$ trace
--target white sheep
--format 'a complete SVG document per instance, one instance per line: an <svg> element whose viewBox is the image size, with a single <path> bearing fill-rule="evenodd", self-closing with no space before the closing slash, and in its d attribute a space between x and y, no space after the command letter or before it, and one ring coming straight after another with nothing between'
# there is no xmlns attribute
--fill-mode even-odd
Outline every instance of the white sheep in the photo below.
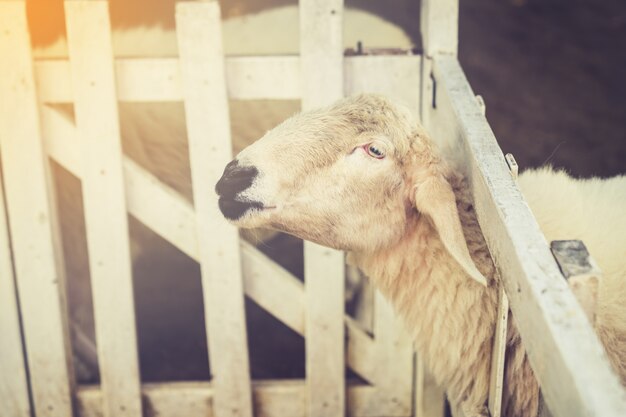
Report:
<svg viewBox="0 0 626 417"><path fill-rule="evenodd" d="M446 389L450 401L468 416L486 415L490 362L497 306L497 275L473 208L466 179L438 154L434 144L408 111L380 96L362 95L343 100L329 107L297 115L285 121L238 155L227 167L216 187L222 214L238 227L270 227L331 247L349 252L349 257L393 303L414 339L417 351L424 357L437 381ZM625 249L623 212L626 205L626 176L607 181L579 182L562 173L540 170L521 175L520 183L548 239L583 238L604 272L597 313L598 332L622 381L626 383L626 264L625 256L615 256L617 248ZM516 328L513 323L509 328L503 406L503 416L537 416L539 390ZM601 226L590 224L602 216Z"/></svg>

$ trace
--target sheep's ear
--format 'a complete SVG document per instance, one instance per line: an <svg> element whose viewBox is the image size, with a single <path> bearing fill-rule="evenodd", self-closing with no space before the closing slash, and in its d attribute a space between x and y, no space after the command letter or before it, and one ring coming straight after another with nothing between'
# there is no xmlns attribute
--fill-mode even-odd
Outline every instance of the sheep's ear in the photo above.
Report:
<svg viewBox="0 0 626 417"><path fill-rule="evenodd" d="M436 229L443 244L448 251L470 277L483 285L487 285L487 280L478 270L472 260L464 237L460 220L457 209L455 195L448 181L441 174L427 179L416 187L415 194L415 205L418 211L428 216Z"/></svg>

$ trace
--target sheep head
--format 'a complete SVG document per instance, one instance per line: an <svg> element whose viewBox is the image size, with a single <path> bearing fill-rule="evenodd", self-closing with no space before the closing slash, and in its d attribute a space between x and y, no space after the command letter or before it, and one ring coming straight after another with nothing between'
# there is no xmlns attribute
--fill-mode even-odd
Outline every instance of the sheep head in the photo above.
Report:
<svg viewBox="0 0 626 417"><path fill-rule="evenodd" d="M329 107L295 115L270 131L262 138L238 154L235 160L228 164L216 187L220 209L226 218L238 227L268 227L334 248L354 252L366 253L390 246L400 241L412 223L420 220L420 215L426 216L437 231L445 247L472 278L484 284L485 280L473 263L466 245L456 206L455 196L446 178L447 168L422 128L411 116L408 110L381 96L367 94L344 99Z"/></svg>

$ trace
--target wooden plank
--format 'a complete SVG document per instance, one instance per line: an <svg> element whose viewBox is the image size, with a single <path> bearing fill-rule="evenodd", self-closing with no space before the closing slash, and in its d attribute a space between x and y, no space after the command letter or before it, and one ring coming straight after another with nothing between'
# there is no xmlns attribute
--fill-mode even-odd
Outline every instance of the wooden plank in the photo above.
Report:
<svg viewBox="0 0 626 417"><path fill-rule="evenodd" d="M477 215L504 284L516 322L536 376L540 382L546 402L555 416L581 416L585 415L626 416L626 396L609 364L603 349L581 308L563 279L540 230L512 177L499 147L456 58L442 55L434 58L434 74L437 85L437 108L431 111L449 116L444 121L450 126L454 139L460 142L466 151L471 169L472 189Z"/></svg>
<svg viewBox="0 0 626 417"><path fill-rule="evenodd" d="M212 384L204 382L176 382L172 383L145 384L141 387L145 404L145 417L168 417L193 416L216 417L212 404L214 400L215 391ZM266 381L257 381L252 384L256 417L305 417L307 413L306 386L304 380L270 380ZM379 413L374 415L368 407L370 400L375 394L375 388L367 385L350 385L347 389L347 394L353 406L347 411L346 417L380 417ZM77 396L77 417L102 417L102 393L98 386L85 386L78 389ZM385 417L410 417L406 414L402 414L397 410L391 410Z"/></svg>
<svg viewBox="0 0 626 417"><path fill-rule="evenodd" d="M3 181L0 171L0 335L0 374L0 404L2 404L2 415L6 417L26 417L31 415L25 359L16 289L15 285L9 235L5 207Z"/></svg>
<svg viewBox="0 0 626 417"><path fill-rule="evenodd" d="M490 417L501 417L501 411L504 382L506 342L508 331L509 301L502 284L499 289L498 303L498 307L496 319L496 325L493 343L490 376L490 384L489 391L488 406L490 413Z"/></svg>
<svg viewBox="0 0 626 417"><path fill-rule="evenodd" d="M306 357L308 417L344 417L346 408L345 387L345 355L343 318L344 314L345 267L344 253L309 242L304 243L304 266L307 308L306 327ZM343 96L343 0L299 0L302 107L304 111L330 104Z"/></svg>
<svg viewBox="0 0 626 417"><path fill-rule="evenodd" d="M432 374L426 368L424 361L418 356L416 356L414 393L415 399L415 407L413 417L445 417L445 407L446 399L445 390L437 385Z"/></svg>
<svg viewBox="0 0 626 417"><path fill-rule="evenodd" d="M300 0L299 5L300 13L300 59L302 106L304 111L327 105L341 98L343 94L343 0Z"/></svg>
<svg viewBox="0 0 626 417"><path fill-rule="evenodd" d="M238 56L226 58L226 75L228 96L232 99L301 99L300 60L298 56ZM357 91L367 91L384 93L390 90L401 92L401 100L413 109L414 95L419 93L419 68L421 57L417 55L390 55L386 56L354 56L345 58L344 77L346 94L352 94ZM178 58L160 58L138 59L123 58L115 60L116 86L117 96L120 101L137 102L179 101L183 99ZM64 60L40 60L35 62L35 71L40 101L47 103L66 103L73 102L73 93L69 62ZM403 85L402 91L397 87Z"/></svg>
<svg viewBox="0 0 626 417"><path fill-rule="evenodd" d="M68 416L72 414L72 374L68 333L65 311L63 265L55 213L55 206L51 193L49 168L41 139L29 38L24 1L1 1L0 9L0 84L0 146L15 275L17 284L30 378L34 411L39 417ZM20 380L20 357L10 368L16 373L3 369L3 374ZM25 410L24 396L16 392L15 410ZM8 289L3 296L12 297L16 294ZM10 358L4 357L5 346L2 350L3 361ZM12 279L3 272L3 279ZM2 261L3 269L10 265ZM2 339L9 335L3 332Z"/></svg>
<svg viewBox="0 0 626 417"><path fill-rule="evenodd" d="M290 100L299 99L301 95L300 64L300 59L296 56L283 56L267 57L246 56L242 57L233 57L226 59L226 72L228 96L237 99L265 99L265 98Z"/></svg>
<svg viewBox="0 0 626 417"><path fill-rule="evenodd" d="M426 56L431 57L438 53L450 54L456 57L458 48L458 0L421 0L420 23L420 30L422 38L422 47Z"/></svg>
<svg viewBox="0 0 626 417"><path fill-rule="evenodd" d="M99 367L104 396L104 415L111 417L138 417L142 416L134 305L130 252L122 163L122 156L111 42L108 2L103 0L81 1L65 1L66 24L75 106L76 127L80 142L82 165L82 185L94 311Z"/></svg>
<svg viewBox="0 0 626 417"><path fill-rule="evenodd" d="M265 310L271 313L283 323L301 335L305 334L305 297L304 284L279 265L259 251L252 245L242 240L240 243L243 255L242 265L245 293Z"/></svg>
<svg viewBox="0 0 626 417"><path fill-rule="evenodd" d="M181 2L176 5L176 20L189 147L198 243L198 257L201 267L208 342L213 385L215 389L213 404L214 414L219 417L236 416L252 417L252 401L243 298L243 289L237 229L225 221L219 212L214 186L222 174L223 168L231 158L230 124L225 79L219 3L213 2Z"/></svg>
<svg viewBox="0 0 626 417"><path fill-rule="evenodd" d="M300 61L298 56L238 56L226 58L226 82L229 97L236 99L300 99ZM183 100L179 60L175 58L122 58L115 61L116 83L116 91L120 101L138 102L179 101ZM38 60L36 64L36 77L42 102L73 102L69 64L66 60Z"/></svg>
<svg viewBox="0 0 626 417"><path fill-rule="evenodd" d="M498 302L495 332L492 345L491 360L490 379L488 399L488 408L490 413L490 417L500 417L502 413L502 405L506 359L507 338L508 334L509 304L508 297L500 278L498 281ZM506 154L505 158L512 177L515 181L518 176L518 166L514 158L511 154ZM477 103L482 115L485 116L486 112L486 106L481 96L476 96Z"/></svg>

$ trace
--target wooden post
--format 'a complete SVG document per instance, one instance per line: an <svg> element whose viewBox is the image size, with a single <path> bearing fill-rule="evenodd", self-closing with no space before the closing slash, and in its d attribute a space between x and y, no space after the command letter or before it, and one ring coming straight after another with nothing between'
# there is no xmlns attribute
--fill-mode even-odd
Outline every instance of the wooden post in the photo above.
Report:
<svg viewBox="0 0 626 417"><path fill-rule="evenodd" d="M2 176L0 172L0 336L0 404L2 408L2 415L6 417L25 417L31 415L28 387L24 356L23 343L14 277L9 235L6 218L4 195L4 188L2 184Z"/></svg>
<svg viewBox="0 0 626 417"><path fill-rule="evenodd" d="M127 217L122 166L122 157L109 18L107 0L68 0L65 5L68 45L74 95L76 126L80 142L82 161L82 185L97 342L105 415L109 417L138 417L142 415L135 321L133 290Z"/></svg>
<svg viewBox="0 0 626 417"><path fill-rule="evenodd" d="M306 363L308 404L307 417L343 417L346 411L345 387L344 304L344 253L309 242L305 242L304 256L307 311L306 324ZM308 110L329 104L343 97L343 0L300 0L300 36L302 87L302 109Z"/></svg>
<svg viewBox="0 0 626 417"><path fill-rule="evenodd" d="M72 415L72 373L64 295L64 271L56 227L55 205L50 193L50 173L41 138L29 37L24 1L13 0L0 2L0 109L0 148L15 272L19 296L34 409L38 417L64 417ZM19 356L15 375L3 367L2 372L7 377L20 379ZM23 397L16 397L16 408L24 410L27 406ZM9 287L5 296L14 297ZM5 280L12 276L3 274ZM3 333L1 338L11 337ZM9 267L3 262L3 268Z"/></svg>
<svg viewBox="0 0 626 417"><path fill-rule="evenodd" d="M563 240L559 241L552 241L550 247L562 273L568 282L570 288L583 309L591 324L595 325L597 304L597 298L602 274L598 266L589 253L583 242L579 240Z"/></svg>
<svg viewBox="0 0 626 417"><path fill-rule="evenodd" d="M494 338L492 350L492 354L488 406L490 413L490 417L501 417L501 410L504 381L506 342L508 330L509 302L502 283L499 283L499 295Z"/></svg>
<svg viewBox="0 0 626 417"><path fill-rule="evenodd" d="M458 0L422 0L421 4L420 25L420 30L422 38L422 44L425 56L431 57L438 53L450 54L456 56L458 47Z"/></svg>
<svg viewBox="0 0 626 417"><path fill-rule="evenodd" d="M423 125L429 132L432 128L430 120L432 110L436 105L436 84L432 74L432 58L438 54L448 54L456 56L458 49L458 0L422 0L420 12L420 30L422 41L423 57L421 74L422 72L420 116Z"/></svg>
<svg viewBox="0 0 626 417"><path fill-rule="evenodd" d="M201 267L210 362L214 392L213 408L216 417L253 417L252 402L243 298L243 290L240 255L237 230L226 222L219 211L214 187L221 175L223 168L231 158L230 123L226 90L219 4L215 1L177 3L176 18L182 81L189 145L198 248L198 257Z"/></svg>

